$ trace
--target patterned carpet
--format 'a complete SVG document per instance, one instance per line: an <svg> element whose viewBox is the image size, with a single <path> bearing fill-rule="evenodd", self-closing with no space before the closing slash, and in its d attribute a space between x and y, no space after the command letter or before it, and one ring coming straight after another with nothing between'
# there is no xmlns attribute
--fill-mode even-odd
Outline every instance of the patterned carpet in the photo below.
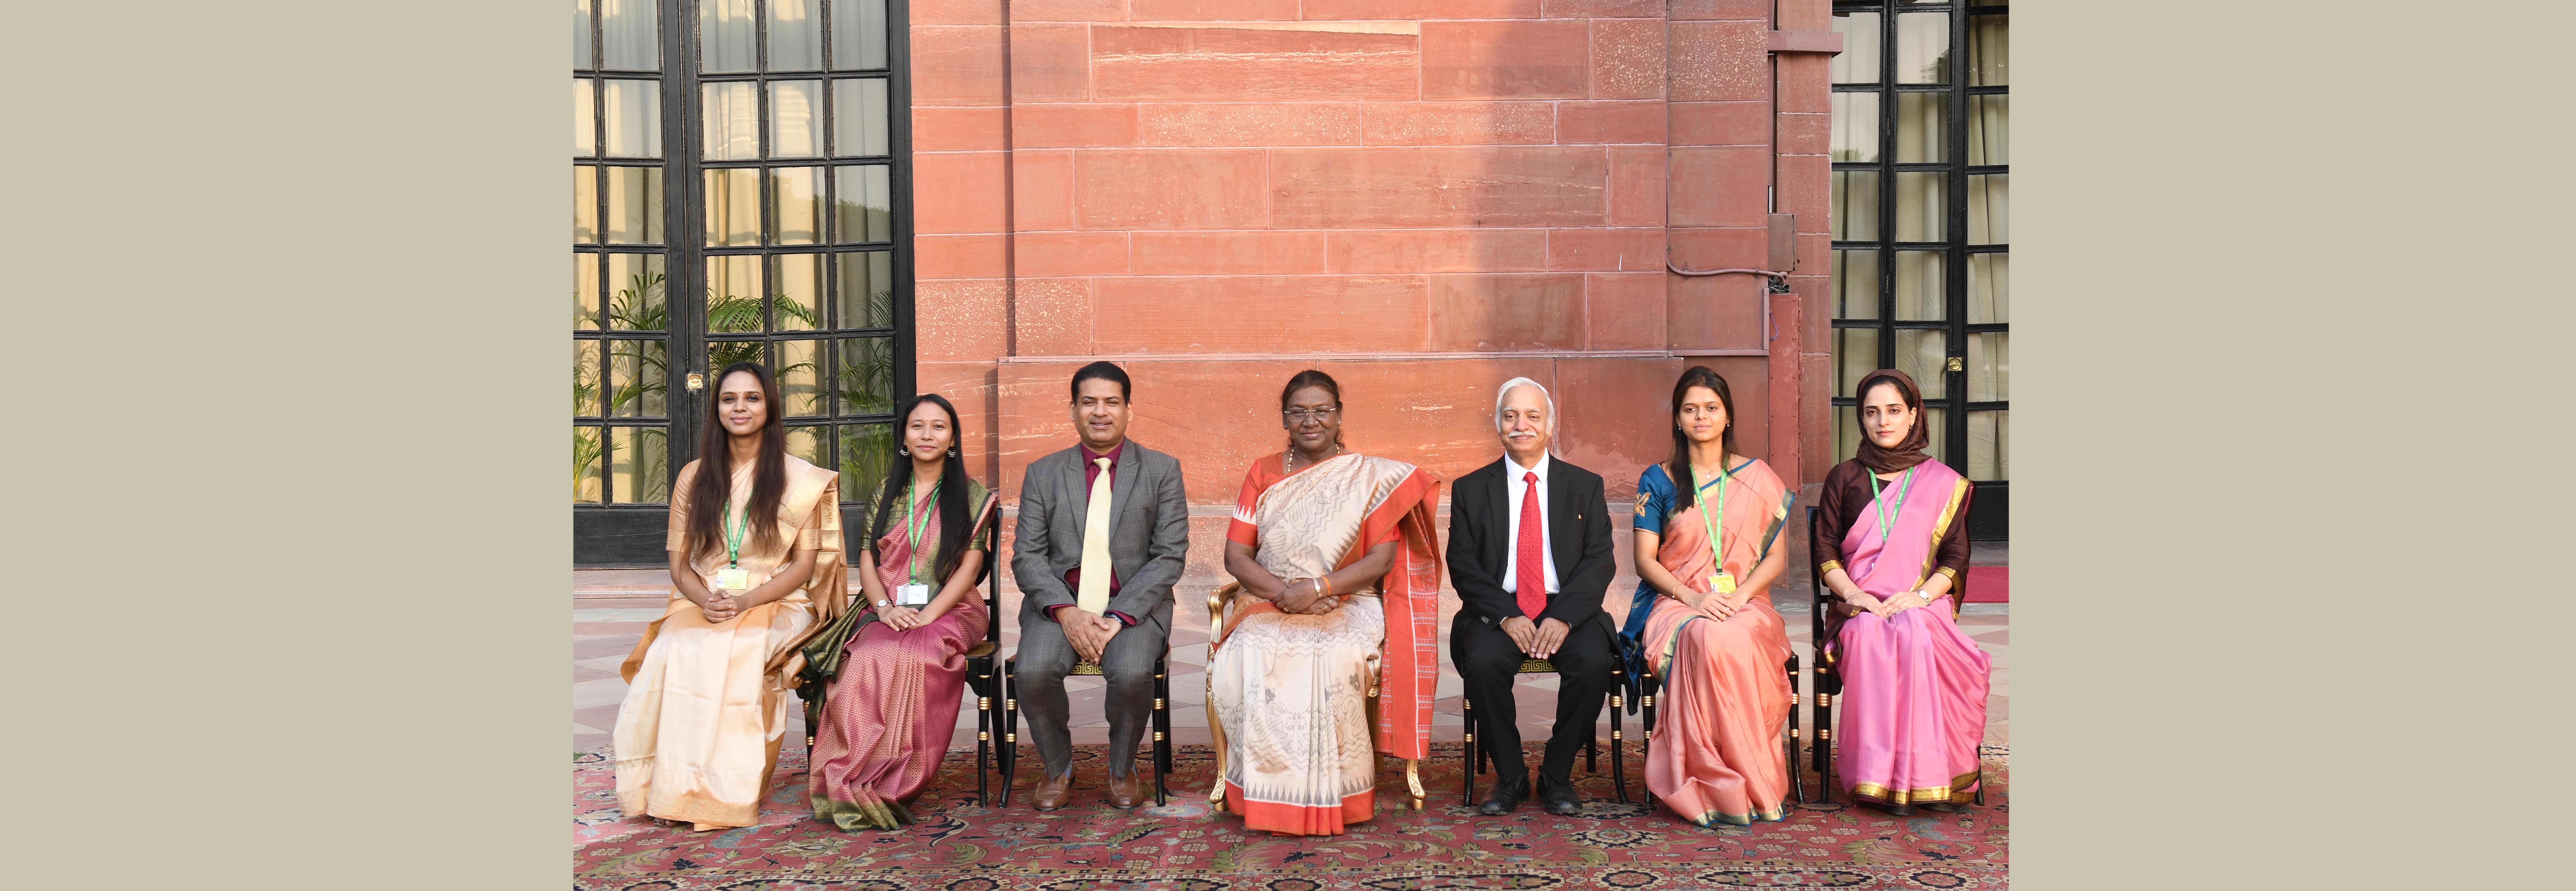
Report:
<svg viewBox="0 0 2576 891"><path fill-rule="evenodd" d="M916 807L925 822L898 831L846 833L813 820L805 801L805 756L800 745L785 752L760 826L703 833L620 816L614 799L614 763L604 750L575 755L575 888L607 891L768 891L790 889L990 891L1148 889L1207 891L1670 889L1725 887L1892 889L1998 888L2008 886L2008 752L1987 747L1988 803L1949 815L1923 811L1905 820L1842 803L1794 805L1786 822L1702 829L1615 798L1605 751L1600 775L1574 774L1588 802L1582 817L1554 817L1531 801L1507 817L1482 818L1460 804L1459 744L1438 744L1421 772L1430 797L1422 812L1405 807L1400 763L1383 759L1377 818L1333 838L1282 838L1244 832L1239 816L1211 814L1202 797L1215 763L1207 746L1178 747L1169 806L1116 811L1101 801L1103 746L1079 747L1074 805L1045 814L1028 807L1026 769L1008 808L976 807L972 752L950 754L938 782ZM1642 769L1632 756L1630 792L1640 796Z"/></svg>

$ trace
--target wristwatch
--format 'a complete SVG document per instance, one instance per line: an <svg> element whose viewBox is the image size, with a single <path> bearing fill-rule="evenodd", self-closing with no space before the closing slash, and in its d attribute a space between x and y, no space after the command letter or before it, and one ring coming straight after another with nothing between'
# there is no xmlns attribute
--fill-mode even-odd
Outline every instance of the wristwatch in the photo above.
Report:
<svg viewBox="0 0 2576 891"><path fill-rule="evenodd" d="M892 601L883 599L875 601L875 606L880 609L886 608L892 606Z"/></svg>

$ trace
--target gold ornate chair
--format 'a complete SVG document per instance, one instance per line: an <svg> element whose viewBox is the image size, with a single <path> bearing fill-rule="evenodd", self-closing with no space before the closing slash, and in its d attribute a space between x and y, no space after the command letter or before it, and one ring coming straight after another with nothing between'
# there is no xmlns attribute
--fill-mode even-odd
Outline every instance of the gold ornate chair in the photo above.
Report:
<svg viewBox="0 0 2576 891"><path fill-rule="evenodd" d="M1207 603L1210 619L1207 666L1203 673L1207 675L1208 692L1206 706L1216 763L1208 799L1212 814L1226 812L1224 796L1227 745L1223 727L1214 709L1213 684L1213 669L1218 643L1223 633L1228 607L1240 591L1239 583L1230 582L1210 593ZM1417 811L1424 807L1426 795L1420 779L1419 762L1414 759L1403 759L1410 806ZM1365 708L1369 725L1375 728L1378 711L1377 702L1382 661L1372 654Z"/></svg>

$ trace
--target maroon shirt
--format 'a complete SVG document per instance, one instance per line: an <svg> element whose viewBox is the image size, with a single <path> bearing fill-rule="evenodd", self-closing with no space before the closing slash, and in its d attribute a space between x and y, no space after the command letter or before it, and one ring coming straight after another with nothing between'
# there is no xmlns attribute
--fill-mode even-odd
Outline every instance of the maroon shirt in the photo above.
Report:
<svg viewBox="0 0 2576 891"><path fill-rule="evenodd" d="M1110 462L1108 471L1111 486L1115 486L1115 468L1126 444L1122 441L1118 446L1105 453L1097 453L1084 446L1078 446L1083 457L1085 472L1084 492L1086 497L1085 506L1087 510L1087 499L1103 470L1096 462L1099 458L1108 458ZM1065 580L1069 590L1079 593L1081 569L1078 565L1066 573ZM1117 619L1125 626L1132 627L1137 623L1134 618L1122 613L1112 611L1107 614ZM1113 598L1120 589L1120 582L1113 570L1109 585L1109 593ZM1047 610L1047 615L1051 620L1055 619L1055 611L1064 608L1068 604L1060 604Z"/></svg>

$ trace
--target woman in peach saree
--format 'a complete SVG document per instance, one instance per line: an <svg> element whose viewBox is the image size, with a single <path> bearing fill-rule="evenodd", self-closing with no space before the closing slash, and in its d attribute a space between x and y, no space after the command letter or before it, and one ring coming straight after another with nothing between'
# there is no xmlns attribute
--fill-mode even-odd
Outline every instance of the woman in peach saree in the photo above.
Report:
<svg viewBox="0 0 2576 891"><path fill-rule="evenodd" d="M1792 706L1790 682L1781 668L1791 652L1783 621L1770 602L1768 590L1784 569L1785 556L1773 546L1793 497L1768 465L1735 452L1732 397L1722 376L1696 365L1683 373L1673 392L1675 459L1643 471L1633 528L1641 589L1627 625L1664 683L1646 762L1647 788L1678 815L1700 826L1784 820L1788 781L1781 732Z"/></svg>
<svg viewBox="0 0 2576 891"><path fill-rule="evenodd" d="M1221 760L1221 776L1210 798L1244 817L1246 829L1293 835L1334 835L1375 813L1376 752L1418 762L1427 751L1437 665L1438 548L1430 523L1439 483L1429 474L1409 464L1350 452L1339 443L1339 387L1319 370L1293 377L1281 400L1291 444L1285 452L1256 460L1246 478L1227 537L1226 566L1239 582L1220 592L1221 625L1213 636L1208 706ZM1408 774L1417 808L1421 794L1416 776Z"/></svg>
<svg viewBox="0 0 2576 891"><path fill-rule="evenodd" d="M620 671L630 685L613 733L619 802L626 815L689 823L699 831L756 824L787 723L794 676L803 662L797 647L819 622L837 615L845 599L837 474L785 454L783 414L774 377L760 365L743 361L725 368L710 399L698 458L682 468L674 483L667 540L674 586L665 615L651 623Z"/></svg>

